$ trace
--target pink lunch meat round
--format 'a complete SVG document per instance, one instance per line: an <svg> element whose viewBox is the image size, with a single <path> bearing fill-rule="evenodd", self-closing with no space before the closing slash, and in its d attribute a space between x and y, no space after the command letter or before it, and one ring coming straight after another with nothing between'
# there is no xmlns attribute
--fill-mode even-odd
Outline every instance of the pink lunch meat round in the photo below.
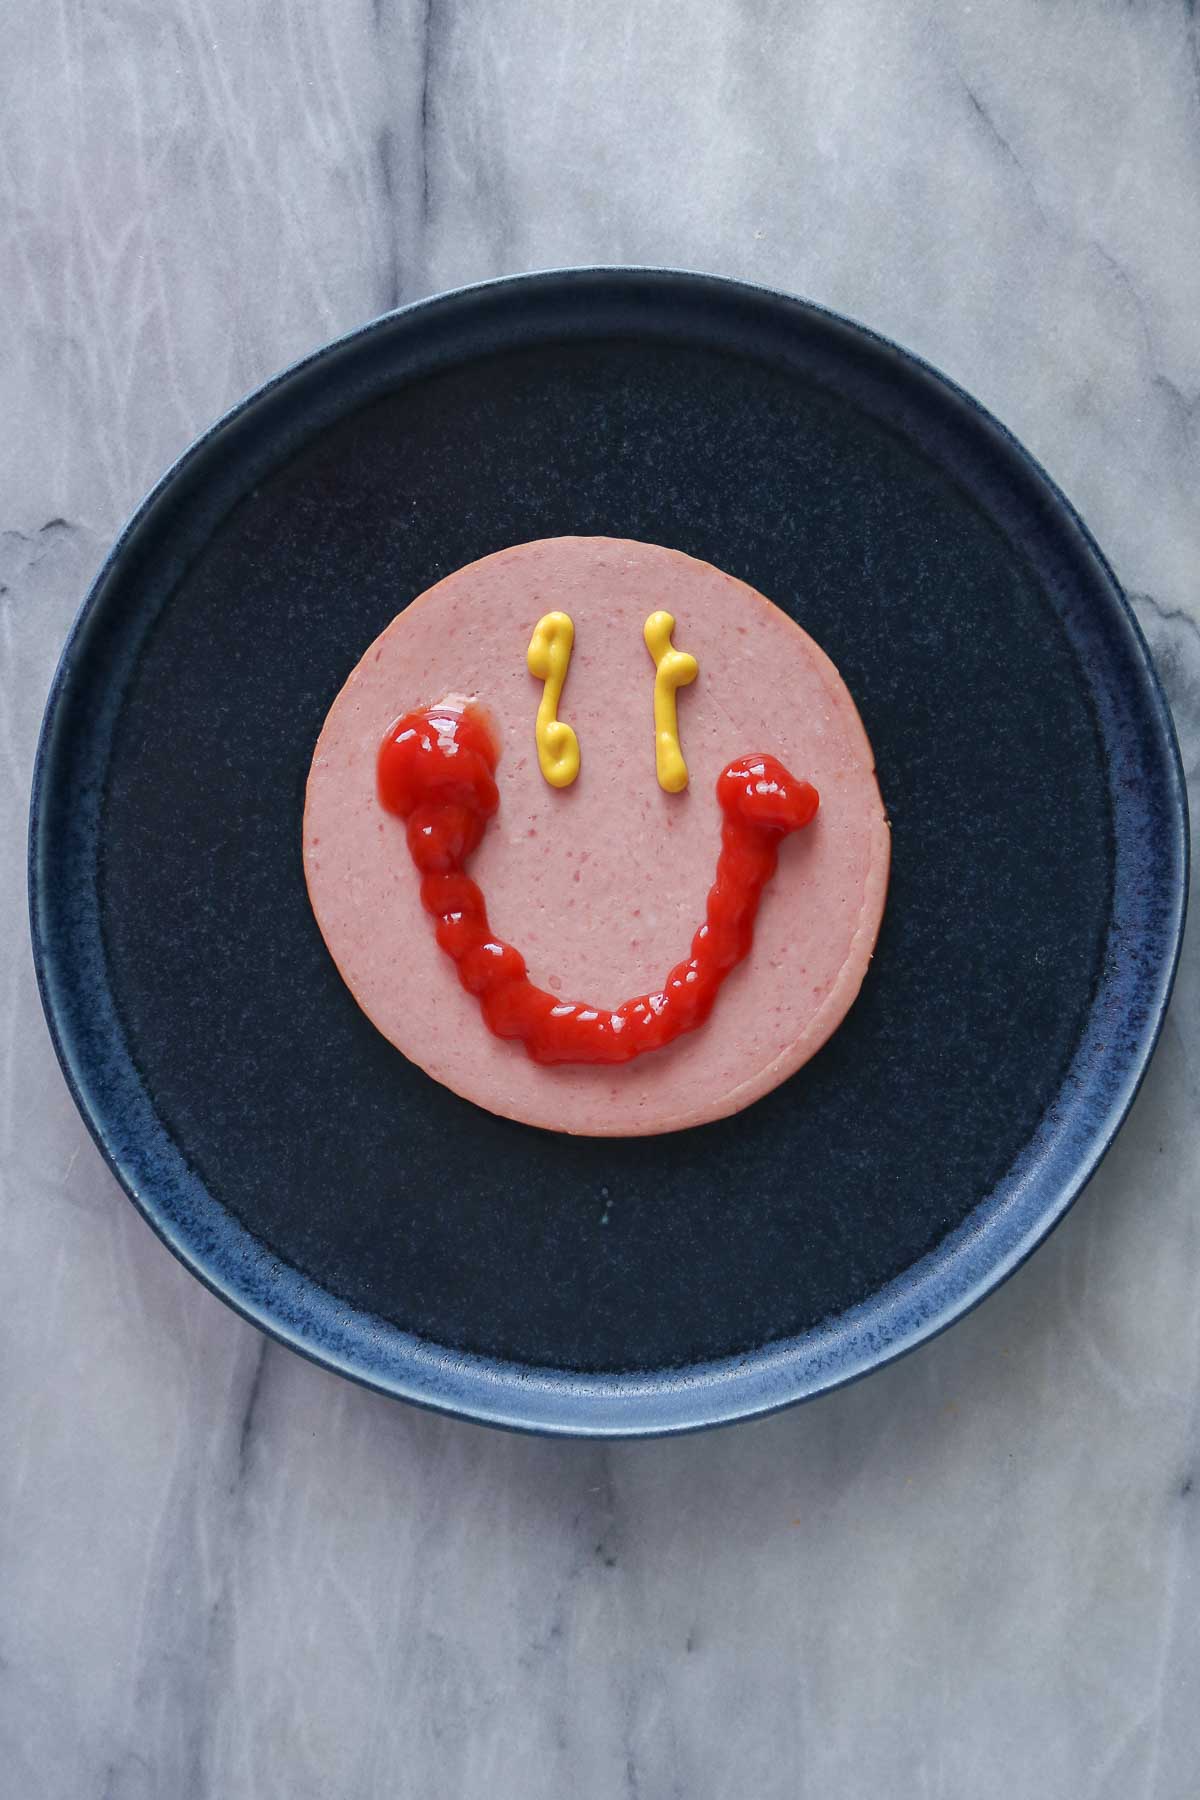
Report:
<svg viewBox="0 0 1200 1800"><path fill-rule="evenodd" d="M827 1041L855 999L872 956L886 897L891 842L868 739L848 690L823 650L763 595L706 563L659 546L607 537L565 537L518 545L460 569L413 601L369 648L333 703L315 750L307 790L302 849L309 896L331 955L363 1011L400 1051L453 1090L492 1112L546 1128L587 1135L643 1135L685 1128L738 1111L791 1075ZM820 791L815 823L782 844L777 872L764 893L750 955L727 979L710 1020L693 1034L622 1067L537 1066L518 1044L493 1037L435 940L400 821L379 805L374 771L382 734L400 713L451 694L474 696L487 708L500 741L499 808L470 867L486 898L492 929L524 955L531 980L569 999L609 1007L654 988L687 952L715 872L721 821L714 783L731 758L766 750ZM536 620L551 610L570 614L576 638L559 715L578 732L581 772L572 787L552 789L539 772L533 725L542 686L527 673L525 653ZM655 671L641 636L647 614L660 609L676 615L675 646L698 658L699 679L678 693L679 732L691 779L682 794L667 794L656 783L652 697Z"/></svg>

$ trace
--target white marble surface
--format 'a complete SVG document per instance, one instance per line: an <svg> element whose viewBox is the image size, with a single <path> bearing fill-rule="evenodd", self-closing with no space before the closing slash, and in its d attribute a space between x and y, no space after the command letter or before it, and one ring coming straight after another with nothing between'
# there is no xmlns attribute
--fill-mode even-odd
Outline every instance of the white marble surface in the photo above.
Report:
<svg viewBox="0 0 1200 1800"><path fill-rule="evenodd" d="M395 303L470 278L558 263L631 260L696 266L779 284L860 317L932 358L1002 415L1078 502L1135 598L1175 706L1190 775L1200 755L1200 26L1189 4L1111 0L893 0L118 0L103 5L9 0L0 68L0 1196L0 1791L16 1800L568 1800L758 1800L877 1793L921 1800L1192 1800L1200 1777L1200 1122L1200 997L1193 936L1158 1059L1119 1147L1072 1217L1019 1277L948 1337L855 1389L757 1426L672 1443L605 1447L517 1439L419 1414L351 1388L264 1341L197 1286L155 1241L105 1173L66 1097L38 1010L25 933L21 846L31 757L46 683L71 615L118 523L161 468L225 405L290 359Z"/></svg>

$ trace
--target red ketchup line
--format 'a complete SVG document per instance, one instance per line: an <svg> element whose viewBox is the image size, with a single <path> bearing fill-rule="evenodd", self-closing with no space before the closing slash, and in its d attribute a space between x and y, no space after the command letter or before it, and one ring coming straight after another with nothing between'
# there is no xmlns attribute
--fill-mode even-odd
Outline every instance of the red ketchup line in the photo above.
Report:
<svg viewBox="0 0 1200 1800"><path fill-rule="evenodd" d="M615 1064L661 1048L706 1021L725 976L749 953L761 891L776 869L778 843L816 817L820 799L814 786L792 776L773 756L749 755L728 764L717 781L717 796L724 815L716 878L707 898L706 920L693 937L690 956L671 970L660 991L631 999L613 1011L564 1001L530 982L522 955L490 932L483 893L463 870L500 801L494 778L498 750L480 709L446 704L407 713L390 728L380 748L377 768L379 797L384 807L407 821L407 846L421 876L421 904L435 918L437 942L455 962L462 985L479 999L487 1027L499 1037L520 1040L531 1058L540 1063Z"/></svg>

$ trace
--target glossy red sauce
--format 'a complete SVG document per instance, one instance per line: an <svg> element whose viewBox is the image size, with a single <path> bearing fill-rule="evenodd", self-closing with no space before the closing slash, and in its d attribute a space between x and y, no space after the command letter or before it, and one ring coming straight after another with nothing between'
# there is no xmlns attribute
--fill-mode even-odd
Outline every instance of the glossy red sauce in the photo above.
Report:
<svg viewBox="0 0 1200 1800"><path fill-rule="evenodd" d="M421 903L435 920L438 944L455 962L462 986L479 999L487 1027L497 1036L519 1040L538 1063L622 1063L666 1045L707 1020L724 977L749 953L761 892L776 869L778 843L813 820L819 807L819 794L809 782L795 779L774 757L754 754L729 763L718 778L717 795L724 816L716 876L707 898L705 921L693 936L689 957L673 967L659 991L639 996L612 1010L564 1001L529 981L523 956L490 932L483 893L464 870L500 800L494 778L498 752L484 714L477 707L444 705L408 712L388 730L377 757L378 791L383 807L407 821L408 848L421 877Z"/></svg>

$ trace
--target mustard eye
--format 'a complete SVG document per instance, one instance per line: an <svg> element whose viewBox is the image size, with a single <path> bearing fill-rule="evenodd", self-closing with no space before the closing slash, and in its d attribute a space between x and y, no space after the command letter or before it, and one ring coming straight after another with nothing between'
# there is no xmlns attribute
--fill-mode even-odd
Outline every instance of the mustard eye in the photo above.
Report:
<svg viewBox="0 0 1200 1800"><path fill-rule="evenodd" d="M535 736L540 770L545 780L555 788L565 788L576 780L580 766L580 749L575 731L557 716L574 642L574 622L564 612L552 612L543 616L535 626L527 652L527 665L531 675L545 684L536 717Z"/></svg>
<svg viewBox="0 0 1200 1800"><path fill-rule="evenodd" d="M678 793L688 785L689 774L679 740L676 694L678 688L691 684L697 677L700 668L694 656L673 648L671 640L675 625L675 618L667 611L656 611L647 618L643 633L646 645L656 665L654 689L654 711L656 770L659 785L668 793Z"/></svg>

